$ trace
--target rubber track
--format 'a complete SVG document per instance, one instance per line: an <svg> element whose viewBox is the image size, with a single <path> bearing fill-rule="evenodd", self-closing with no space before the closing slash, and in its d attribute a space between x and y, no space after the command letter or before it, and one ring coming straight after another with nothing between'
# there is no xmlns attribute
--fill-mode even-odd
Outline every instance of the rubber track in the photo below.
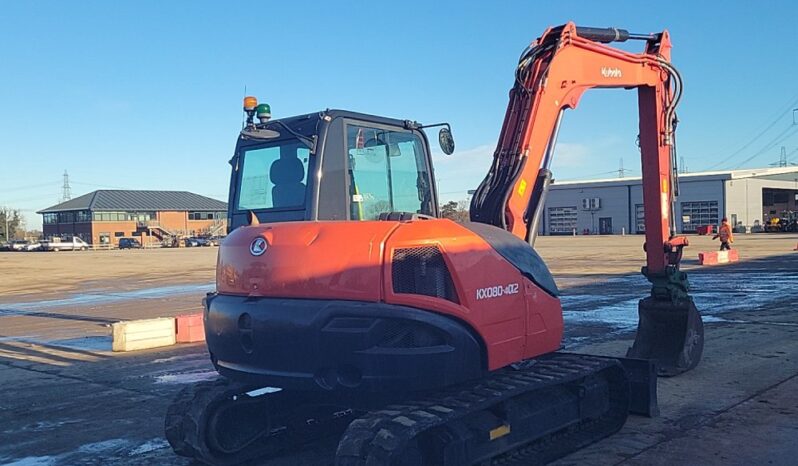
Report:
<svg viewBox="0 0 798 466"><path fill-rule="evenodd" d="M205 433L204 422L204 410L212 401L235 394L245 392L247 388L225 379L218 379L213 381L197 383L184 388L176 397L173 402L168 408L165 423L165 436L175 452L179 455L196 459L209 464L222 465L233 465L252 458L251 454L225 459L211 453L207 446L204 438L199 438Z"/></svg>
<svg viewBox="0 0 798 466"><path fill-rule="evenodd" d="M301 434L296 434L274 438L265 437L255 442L236 454L219 454L209 447L205 437L213 433L207 431L207 409L211 404L225 402L234 396L243 394L256 387L239 384L222 378L214 381L197 383L184 388L176 397L168 409L165 421L165 431L167 440L178 455L189 457L206 464L222 466L236 465L263 457L282 456L292 449L308 447L315 441L326 439L333 433L337 438L345 428L347 424L335 425L341 421L327 420L320 430L307 423L308 430ZM296 394L282 392L279 394L265 395L263 401L268 403L268 396L286 396L279 403L278 413L289 411L294 407L299 406L304 402Z"/></svg>
<svg viewBox="0 0 798 466"><path fill-rule="evenodd" d="M463 385L434 397L400 405L391 405L382 410L371 412L353 421L339 442L336 458L336 466L388 466L399 456L409 441L421 433L523 394L560 384L564 384L613 368L622 371L619 362L610 359L563 353L554 353L535 360L533 366L517 369L505 368L484 379ZM557 432L505 453L498 454L489 464L504 465L545 463L614 433L624 425L628 411L629 388L627 384L621 386L610 386L610 392L622 405L601 420L589 421Z"/></svg>
<svg viewBox="0 0 798 466"><path fill-rule="evenodd" d="M175 452L179 455L192 458L200 458L204 455L198 445L205 443L197 438L201 421L202 412L196 408L207 405L213 399L229 387L230 382L224 379L219 379L211 382L202 382L188 386L181 390L169 406L165 420L165 436Z"/></svg>

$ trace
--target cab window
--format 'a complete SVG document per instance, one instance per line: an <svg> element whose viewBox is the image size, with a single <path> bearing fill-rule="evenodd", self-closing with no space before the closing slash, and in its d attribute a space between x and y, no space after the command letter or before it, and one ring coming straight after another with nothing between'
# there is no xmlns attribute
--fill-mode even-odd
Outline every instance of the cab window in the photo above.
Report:
<svg viewBox="0 0 798 466"><path fill-rule="evenodd" d="M291 140L262 147L245 150L242 155L243 159L241 171L240 185L236 206L238 210L255 210L279 208L303 208L305 203L307 185L309 158L309 150L305 144L295 140Z"/></svg>
<svg viewBox="0 0 798 466"><path fill-rule="evenodd" d="M432 197L423 143L418 135L409 131L393 131L380 128L355 125L347 125L347 144L350 209L350 218L356 220L376 220L383 212L408 212L432 215Z"/></svg>

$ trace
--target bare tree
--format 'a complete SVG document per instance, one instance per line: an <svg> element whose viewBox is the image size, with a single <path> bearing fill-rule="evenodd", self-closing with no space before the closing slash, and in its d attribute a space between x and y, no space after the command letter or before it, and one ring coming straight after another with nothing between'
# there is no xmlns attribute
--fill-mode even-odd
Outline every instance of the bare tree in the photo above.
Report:
<svg viewBox="0 0 798 466"><path fill-rule="evenodd" d="M0 237L4 241L8 241L15 238L17 231L24 220L19 209L12 209L4 206L0 208Z"/></svg>
<svg viewBox="0 0 798 466"><path fill-rule="evenodd" d="M460 201L450 201L444 204L440 207L441 216L457 222L464 222L469 221L468 201L462 200Z"/></svg>

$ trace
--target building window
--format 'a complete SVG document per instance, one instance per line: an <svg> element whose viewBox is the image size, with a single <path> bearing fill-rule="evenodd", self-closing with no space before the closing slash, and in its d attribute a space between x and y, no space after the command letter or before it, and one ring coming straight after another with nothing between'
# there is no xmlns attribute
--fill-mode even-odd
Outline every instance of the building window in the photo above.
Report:
<svg viewBox="0 0 798 466"><path fill-rule="evenodd" d="M188 212L188 220L212 220L222 218L222 212Z"/></svg>
<svg viewBox="0 0 798 466"><path fill-rule="evenodd" d="M43 216L43 223L46 224L54 224L58 223L58 214L56 213L44 213Z"/></svg>
<svg viewBox="0 0 798 466"><path fill-rule="evenodd" d="M93 221L129 221L133 218L132 215L126 212L93 212Z"/></svg>
<svg viewBox="0 0 798 466"><path fill-rule="evenodd" d="M84 210L82 211L77 211L75 214L75 222L80 223L90 222L91 220L91 215L89 211Z"/></svg>
<svg viewBox="0 0 798 466"><path fill-rule="evenodd" d="M718 201L700 201L696 202L681 202L681 213L684 220L688 220L682 224L682 232L696 232L699 226L712 225L717 225L719 220L718 209Z"/></svg>
<svg viewBox="0 0 798 466"><path fill-rule="evenodd" d="M75 212L62 212L58 213L58 223L74 223L75 219Z"/></svg>
<svg viewBox="0 0 798 466"><path fill-rule="evenodd" d="M156 219L156 212L152 211L150 212L131 212L127 213L128 220L132 220L140 222L145 222Z"/></svg>
<svg viewBox="0 0 798 466"><path fill-rule="evenodd" d="M568 207L552 207L548 208L548 218L549 234L572 234L577 227L577 206L570 206Z"/></svg>
<svg viewBox="0 0 798 466"><path fill-rule="evenodd" d="M120 238L125 236L125 233L123 232L115 232L114 235L115 237Z"/></svg>
<svg viewBox="0 0 798 466"><path fill-rule="evenodd" d="M790 195L789 197L790 190L780 189L774 189L764 188L763 191L763 205L768 206L774 206L777 204L788 204Z"/></svg>
<svg viewBox="0 0 798 466"><path fill-rule="evenodd" d="M641 234L645 233L645 212L643 204L635 204L635 228L636 233Z"/></svg>

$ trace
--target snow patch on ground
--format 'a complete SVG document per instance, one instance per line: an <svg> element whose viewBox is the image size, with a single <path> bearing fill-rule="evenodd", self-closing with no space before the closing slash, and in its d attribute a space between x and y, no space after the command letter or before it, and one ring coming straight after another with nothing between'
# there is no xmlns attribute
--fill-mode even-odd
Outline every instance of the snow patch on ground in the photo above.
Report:
<svg viewBox="0 0 798 466"><path fill-rule="evenodd" d="M215 371L208 371L185 373L168 374L160 375L155 377L155 382L165 384L190 384L215 379L219 374Z"/></svg>
<svg viewBox="0 0 798 466"><path fill-rule="evenodd" d="M4 462L0 463L0 466L51 466L55 464L56 458L49 456L40 456L38 457L28 457L14 460L10 462ZM0 457L0 461L6 461L6 460Z"/></svg>
<svg viewBox="0 0 798 466"><path fill-rule="evenodd" d="M197 356L192 354L190 355L182 355L163 358L153 360L152 363L157 364L177 361L185 359L194 358ZM203 358L205 357L203 354Z"/></svg>
<svg viewBox="0 0 798 466"><path fill-rule="evenodd" d="M69 419L71 420L57 421L42 421L33 423L26 426L21 429L25 430L37 432L51 430L64 426L74 424L78 424L84 421L81 419Z"/></svg>
<svg viewBox="0 0 798 466"><path fill-rule="evenodd" d="M78 464L114 464L126 457L141 457L158 450L169 448L168 442L162 438L153 438L142 443L135 443L130 439L116 438L82 445L75 450L55 456L42 456L13 459L6 457L0 457L0 466L56 466ZM106 461L98 462L92 458L100 457L107 458Z"/></svg>
<svg viewBox="0 0 798 466"><path fill-rule="evenodd" d="M128 454L130 456L136 456L144 454L160 449L168 448L169 446L168 442L164 439L160 439L156 438L148 441L131 450Z"/></svg>
<svg viewBox="0 0 798 466"><path fill-rule="evenodd" d="M95 453L102 452L114 449L118 449L126 446L129 442L123 439L110 439L108 440L81 445L77 450L82 453Z"/></svg>

